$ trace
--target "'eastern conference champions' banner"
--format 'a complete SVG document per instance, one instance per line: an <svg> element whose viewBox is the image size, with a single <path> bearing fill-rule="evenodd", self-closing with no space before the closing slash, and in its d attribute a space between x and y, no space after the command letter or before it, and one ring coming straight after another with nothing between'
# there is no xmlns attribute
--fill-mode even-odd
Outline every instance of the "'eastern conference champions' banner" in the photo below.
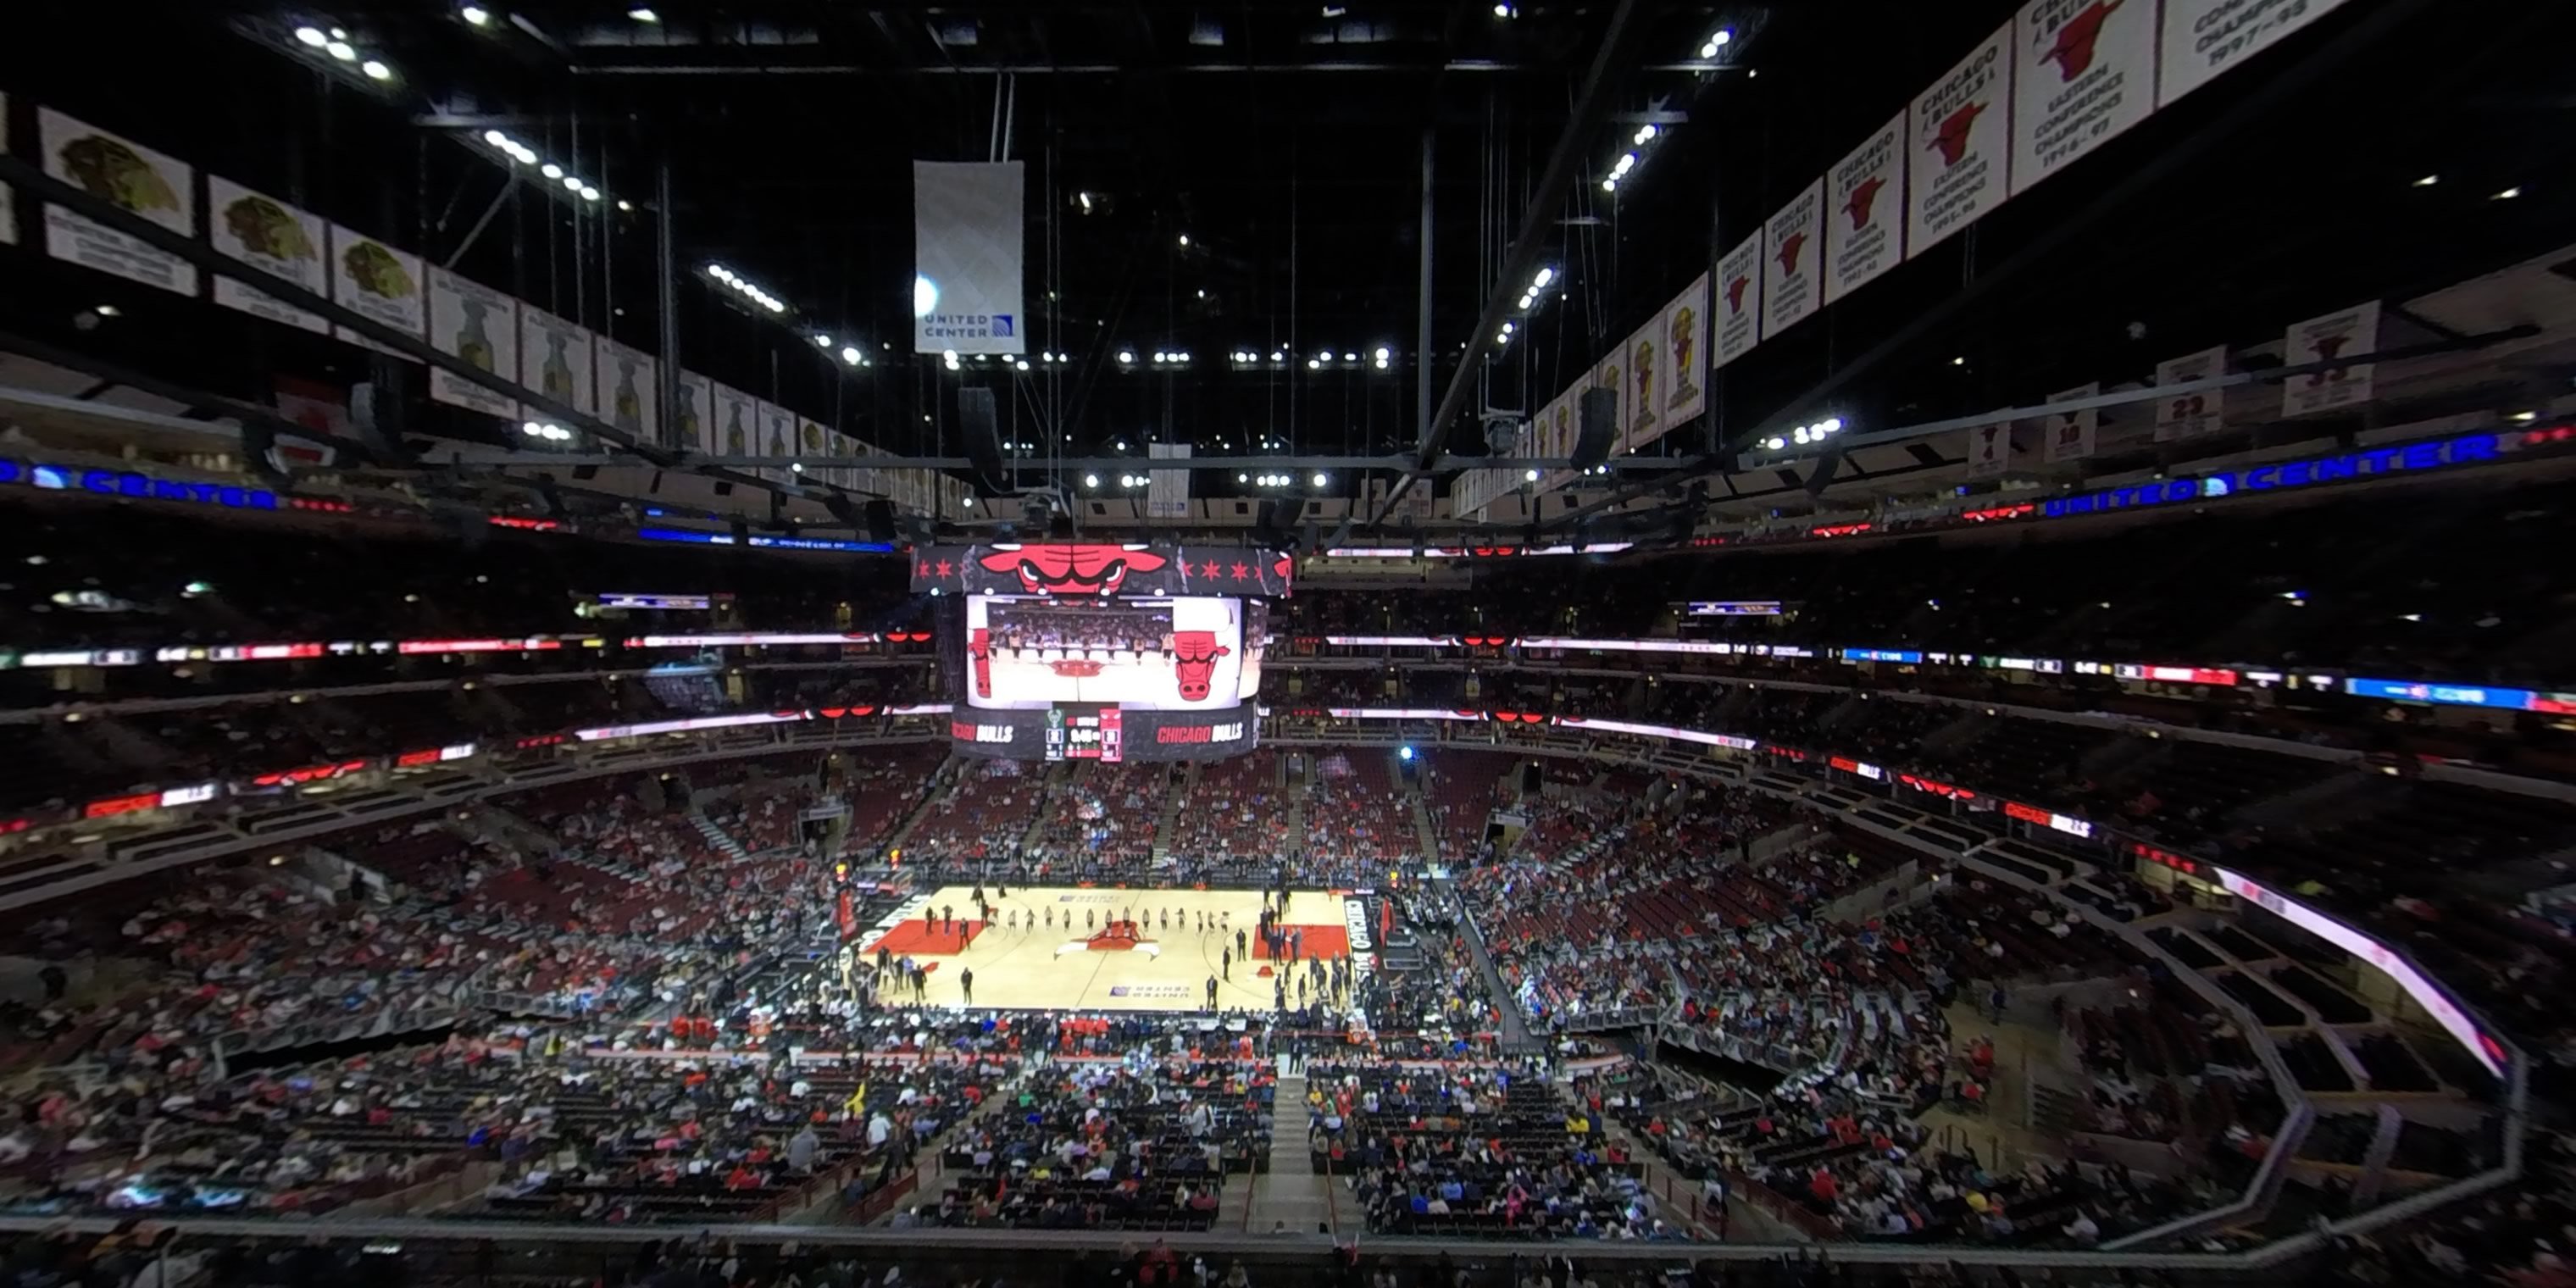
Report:
<svg viewBox="0 0 2576 1288"><path fill-rule="evenodd" d="M915 349L921 353L1023 354L1024 169L1021 163L944 163L914 162L916 209Z"/></svg>

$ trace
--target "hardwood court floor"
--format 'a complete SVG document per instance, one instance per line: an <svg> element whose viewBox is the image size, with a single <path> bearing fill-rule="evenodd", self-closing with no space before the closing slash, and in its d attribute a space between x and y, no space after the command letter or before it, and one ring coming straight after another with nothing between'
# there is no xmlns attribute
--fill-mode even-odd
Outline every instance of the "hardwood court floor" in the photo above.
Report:
<svg viewBox="0 0 2576 1288"><path fill-rule="evenodd" d="M1181 1011L1202 1009L1208 977L1220 974L1219 1007L1266 1011L1275 1001L1272 967L1256 932L1262 903L1257 891L1011 887L1006 898L993 899L992 921L975 923L971 886L949 886L914 900L860 939L861 952L872 959L880 943L929 967L928 1000L935 1004L964 1005L959 974L969 968L974 976L972 1004L980 1008ZM1285 923L1303 934L1303 957L1338 958L1348 950L1343 898L1324 890L1296 890ZM962 936L939 933L935 917L942 908L952 908L967 930ZM1132 945L1105 928L1130 913L1141 923ZM1233 950L1238 929L1254 960L1237 955L1227 973L1220 953ZM1288 1001L1299 1000L1292 975ZM1202 913L1210 928L1198 929Z"/></svg>

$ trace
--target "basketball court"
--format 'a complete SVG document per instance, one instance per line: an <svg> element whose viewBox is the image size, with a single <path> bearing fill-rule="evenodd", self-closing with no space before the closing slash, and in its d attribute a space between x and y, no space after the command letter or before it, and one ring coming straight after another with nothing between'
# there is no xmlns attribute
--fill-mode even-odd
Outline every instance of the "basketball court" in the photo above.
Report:
<svg viewBox="0 0 2576 1288"><path fill-rule="evenodd" d="M1280 972L1258 933L1263 896L1257 891L1011 887L1002 899L987 885L990 920L977 918L972 886L949 886L907 902L857 939L861 956L873 960L880 945L898 957L909 956L929 970L928 999L933 1004L962 1005L960 973L972 969L974 1006L991 1008L1180 1011L1203 1009L1207 978L1219 975L1218 1006L1225 1009L1270 1010ZM1307 960L1343 958L1350 948L1344 897L1334 891L1295 890L1282 926L1299 937L1296 953ZM1237 930L1252 959L1236 952L1229 972L1221 955L1235 950ZM1294 974L1288 976L1290 1005L1297 999ZM941 913L952 910L954 930Z"/></svg>

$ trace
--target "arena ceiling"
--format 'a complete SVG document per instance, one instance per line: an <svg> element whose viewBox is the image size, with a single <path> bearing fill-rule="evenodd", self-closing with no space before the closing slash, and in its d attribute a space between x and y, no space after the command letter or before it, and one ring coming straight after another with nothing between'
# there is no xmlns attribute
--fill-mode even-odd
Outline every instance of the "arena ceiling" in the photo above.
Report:
<svg viewBox="0 0 2576 1288"><path fill-rule="evenodd" d="M1422 375L1444 392L1552 152L1573 123L1574 182L1541 222L1555 294L1498 355L1479 356L1466 413L1443 428L1446 448L1481 451L1476 410L1522 411L1551 396L1738 238L2011 15L2011 1L1734 3L1350 0L1335 4L660 2L644 18L625 0L111 3L26 0L10 7L0 85L362 229L419 246L433 259L644 348L656 347L656 234L669 216L685 365L826 418L889 451L957 454L953 389L965 381L1005 387L1006 433L1029 457L1133 451L1157 437L1216 451L1346 455L1411 449ZM2454 282L2563 241L2576 190L2564 182L2576 10L2504 0L2355 0L2257 65L2182 103L1722 375L1709 425L1654 450L1693 454L1808 408L1878 427L2026 401L2073 382L2135 378L2159 359L2215 343L2250 344L2320 310ZM1030 167L1032 345L1067 359L1030 371L951 371L908 352L912 159L985 160L1001 140ZM350 350L27 256L8 257L0 332L236 397L265 398L280 374L347 384L366 366ZM501 130L596 181L598 206L522 181L482 137ZM1433 144L1431 357L1416 342L1425 137ZM375 81L294 42L306 23L334 28L391 74ZM769 317L691 270L720 261L790 304ZM1647 123L1659 134L1615 196L1597 182ZM1233 364L1229 353L1361 354L1358 364ZM112 300L123 314L109 326L75 330L75 314ZM1600 61L1600 119L1573 120ZM867 354L857 367L810 342L817 333ZM1187 365L1145 362L1155 350L1190 352ZM1202 470L1201 495L1237 489ZM442 432L485 434L461 413Z"/></svg>

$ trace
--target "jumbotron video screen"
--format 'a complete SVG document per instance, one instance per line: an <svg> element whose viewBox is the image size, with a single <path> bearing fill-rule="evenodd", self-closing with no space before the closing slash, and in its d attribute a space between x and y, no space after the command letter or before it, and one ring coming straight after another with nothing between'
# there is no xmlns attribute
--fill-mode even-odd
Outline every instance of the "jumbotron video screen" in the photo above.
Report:
<svg viewBox="0 0 2576 1288"><path fill-rule="evenodd" d="M1267 594L1286 593L1289 561L1266 552L1228 551L1222 555L1175 546L974 546L917 552L915 586L959 596L943 613L944 637L960 643L942 656L955 699L952 735L960 751L999 758L1130 760L1215 759L1250 751L1257 737L1256 710L1268 625Z"/></svg>

